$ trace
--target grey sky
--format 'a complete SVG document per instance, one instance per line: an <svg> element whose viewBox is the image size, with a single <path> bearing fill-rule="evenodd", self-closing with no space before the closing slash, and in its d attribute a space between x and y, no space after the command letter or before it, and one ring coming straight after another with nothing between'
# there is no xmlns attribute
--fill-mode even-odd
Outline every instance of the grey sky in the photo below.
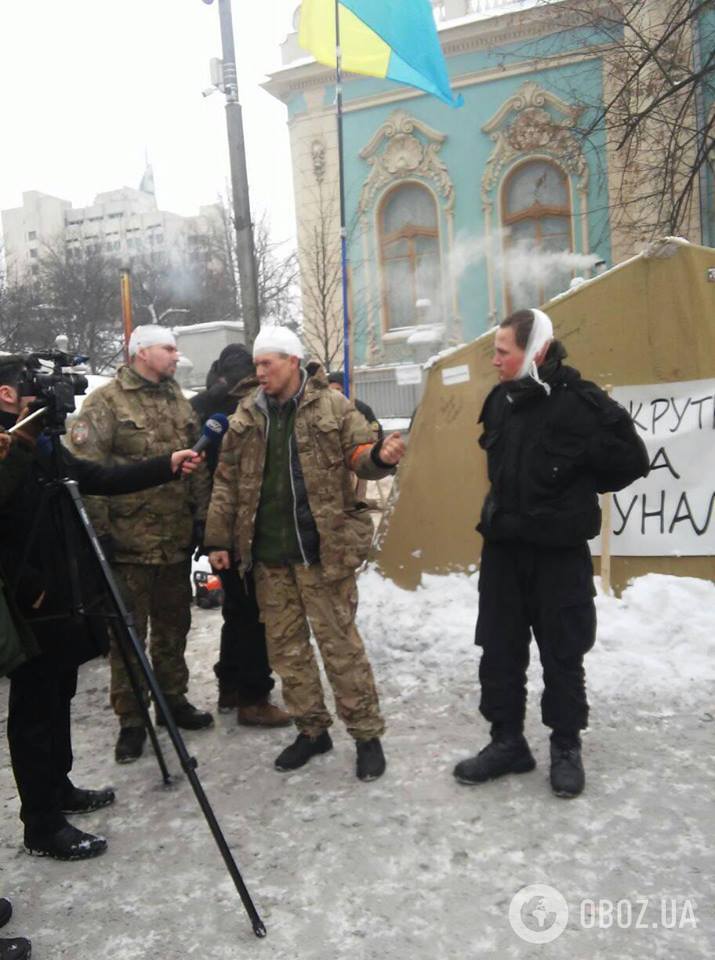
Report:
<svg viewBox="0 0 715 960"><path fill-rule="evenodd" d="M186 215L225 192L228 170L223 95L202 98L201 91L209 85L208 59L221 54L217 2L210 6L197 0L0 0L0 210L20 205L22 191L35 189L71 200L76 207L90 203L96 193L124 185L139 186L146 150L153 165L159 207ZM298 0L232 0L254 217L267 208L276 239L294 234L292 184L285 107L258 87L267 73L279 66L279 44L286 34Z"/></svg>

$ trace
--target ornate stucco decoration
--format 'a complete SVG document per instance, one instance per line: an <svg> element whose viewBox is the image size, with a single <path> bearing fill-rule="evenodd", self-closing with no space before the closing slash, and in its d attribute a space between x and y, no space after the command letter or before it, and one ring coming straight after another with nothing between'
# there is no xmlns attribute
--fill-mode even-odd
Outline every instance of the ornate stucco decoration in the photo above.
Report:
<svg viewBox="0 0 715 960"><path fill-rule="evenodd" d="M454 203L454 187L446 165L437 155L447 137L402 110L394 111L360 153L360 157L367 162L371 169L363 188L360 200L359 210L362 215L370 208L375 198L386 185L397 182L401 179L418 177L430 183L435 191L444 201L445 212L451 213Z"/></svg>
<svg viewBox="0 0 715 960"><path fill-rule="evenodd" d="M326 167L326 145L324 139L320 138L315 138L310 145L310 150L313 173L317 182L321 185L325 177Z"/></svg>
<svg viewBox="0 0 715 960"><path fill-rule="evenodd" d="M495 142L495 147L487 162L482 180L482 199L485 207L492 207L492 192L505 168L517 158L534 154L549 155L559 162L569 174L576 178L578 192L585 196L588 185L588 167L573 131L582 109L572 106L532 81L526 81L519 89L481 129Z"/></svg>

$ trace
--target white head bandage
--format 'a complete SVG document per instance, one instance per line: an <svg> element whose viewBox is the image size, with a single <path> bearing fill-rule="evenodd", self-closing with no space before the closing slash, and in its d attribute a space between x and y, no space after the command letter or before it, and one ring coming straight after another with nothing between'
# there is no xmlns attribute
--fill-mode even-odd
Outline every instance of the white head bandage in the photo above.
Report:
<svg viewBox="0 0 715 960"><path fill-rule="evenodd" d="M534 359L539 353L553 338L553 327L552 322L548 315L538 309L531 309L534 320L525 350L525 355L517 379L528 377L532 378L543 387L547 394L550 394L550 386L539 378L537 365Z"/></svg>
<svg viewBox="0 0 715 960"><path fill-rule="evenodd" d="M147 324L136 327L131 334L128 347L128 352L130 357L134 357L140 349L146 348L156 345L168 345L176 347L176 341L172 331L168 328L153 324Z"/></svg>
<svg viewBox="0 0 715 960"><path fill-rule="evenodd" d="M304 348L296 334L286 327L269 325L261 328L254 342L253 349L253 357L254 361L261 355L273 353L281 353L290 356L297 356L300 360L304 358Z"/></svg>

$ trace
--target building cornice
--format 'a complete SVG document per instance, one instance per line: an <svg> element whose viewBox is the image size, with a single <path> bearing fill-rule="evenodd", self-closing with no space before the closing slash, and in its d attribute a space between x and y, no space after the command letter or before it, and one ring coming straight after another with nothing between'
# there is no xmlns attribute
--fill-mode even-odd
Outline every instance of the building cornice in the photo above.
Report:
<svg viewBox="0 0 715 960"><path fill-rule="evenodd" d="M513 11L485 19L445 26L440 31L440 40L446 57L450 58L487 49L503 44L524 42L552 34L556 25L560 29L582 25L582 21L576 13L570 14L559 9L557 4L552 10L542 7L531 8L527 11ZM262 86L269 94L285 103L292 94L300 94L311 89L332 85L335 81L335 70L310 59L304 59L273 72ZM472 78L482 72L473 73L452 78L452 88L458 88L474 82ZM384 95L384 100L408 99L425 95L418 91L412 92L406 87L406 93L401 96L389 92ZM354 74L347 74L344 78L344 83L365 78ZM365 98L359 98L352 102L362 104ZM577 59L586 59L582 51ZM530 70L535 62L532 58Z"/></svg>
<svg viewBox="0 0 715 960"><path fill-rule="evenodd" d="M470 72L452 81L452 88L457 90L507 77L517 77L521 75L530 75L539 69L550 69L573 63L596 59L602 55L604 48L593 47L585 51L579 51L539 60L524 60L507 67L491 68ZM392 90L353 100L343 105L343 112L347 114L375 107L396 105L425 96L421 92L396 85ZM332 104L321 109L295 115L289 121L290 127L303 121L320 117L334 117L336 108ZM324 83L333 82L332 74L328 73L323 79Z"/></svg>

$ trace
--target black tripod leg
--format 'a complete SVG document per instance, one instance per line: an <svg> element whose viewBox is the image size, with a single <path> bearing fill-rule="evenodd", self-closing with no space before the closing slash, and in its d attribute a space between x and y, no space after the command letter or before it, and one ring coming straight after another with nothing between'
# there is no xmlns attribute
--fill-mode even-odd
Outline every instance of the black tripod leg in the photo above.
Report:
<svg viewBox="0 0 715 960"><path fill-rule="evenodd" d="M138 665L147 683L157 709L164 720L166 728L182 767L192 788L250 920L256 937L262 938L266 936L266 929L255 907L230 849L196 772L197 760L189 755L185 744L147 658L146 653L131 623L129 615L110 567L104 555L81 498L76 481L64 481L63 486L67 490L82 525L91 544L120 623L125 625L124 635L129 639Z"/></svg>
<svg viewBox="0 0 715 960"><path fill-rule="evenodd" d="M123 628L128 634L130 630L134 635L129 637L129 647L141 646L141 642L131 619L131 615L127 614L127 624L113 621L113 632L117 648L119 652L146 729L158 764L163 781L166 786L171 785L172 779L167 767L150 713L149 707L137 675L135 665L131 659L131 655L125 644L126 640L123 635Z"/></svg>

